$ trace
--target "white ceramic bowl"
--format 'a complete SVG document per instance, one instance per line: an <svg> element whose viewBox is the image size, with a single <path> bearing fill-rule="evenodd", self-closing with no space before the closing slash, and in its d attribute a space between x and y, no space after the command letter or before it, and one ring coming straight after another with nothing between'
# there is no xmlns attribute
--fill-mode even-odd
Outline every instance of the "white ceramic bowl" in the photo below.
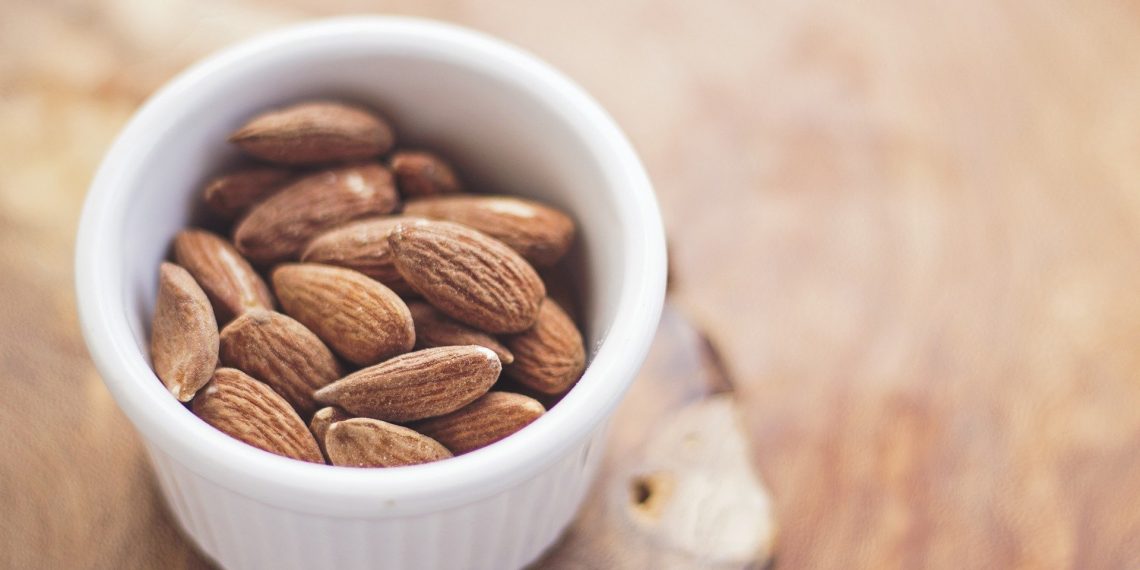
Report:
<svg viewBox="0 0 1140 570"><path fill-rule="evenodd" d="M626 138L599 105L571 81L536 58L493 38L450 25L406 18L358 17L316 22L265 35L225 50L190 68L154 95L133 117L106 156L88 193L78 237L76 268L79 312L86 341L109 390L141 434L174 517L206 555L228 568L335 568L498 569L519 567L537 558L571 521L596 472L607 422L645 357L662 307L666 265L662 225L649 180ZM200 421L170 396L150 369L146 346L159 264L175 232L186 225L203 180L236 156L224 141L227 133L260 109L315 96L347 97L376 107L394 121L401 142L441 149L479 187L536 198L571 212L581 227L577 253L583 287L589 367L578 385L544 417L511 438L474 453L428 465L378 470L350 469L309 464L279 457L240 443Z"/></svg>

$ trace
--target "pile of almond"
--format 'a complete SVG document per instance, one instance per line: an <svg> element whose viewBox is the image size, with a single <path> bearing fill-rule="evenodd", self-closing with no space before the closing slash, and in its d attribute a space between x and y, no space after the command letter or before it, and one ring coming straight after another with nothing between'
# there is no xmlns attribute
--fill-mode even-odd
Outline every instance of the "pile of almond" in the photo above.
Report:
<svg viewBox="0 0 1140 570"><path fill-rule="evenodd" d="M300 460L356 467L388 467L436 461L487 446L525 427L545 412L544 406L571 388L584 371L585 353L581 334L568 313L547 295L547 285L535 268L555 268L574 242L575 224L565 213L527 199L466 193L455 171L434 153L398 149L391 126L372 110L321 100L273 110L252 118L228 139L257 162L213 179L204 190L208 229L185 229L174 238L172 261L162 263L150 345L154 370L167 388L202 420L230 436L267 451Z"/></svg>

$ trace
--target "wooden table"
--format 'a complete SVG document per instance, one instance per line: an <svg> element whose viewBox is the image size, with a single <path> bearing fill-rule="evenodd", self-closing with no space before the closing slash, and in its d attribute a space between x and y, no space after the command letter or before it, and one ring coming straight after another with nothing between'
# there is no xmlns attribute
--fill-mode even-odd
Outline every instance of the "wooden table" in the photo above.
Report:
<svg viewBox="0 0 1140 570"><path fill-rule="evenodd" d="M1140 11L1122 2L759 1L497 2L400 0L384 9L461 22L517 42L566 71L596 95L630 134L655 180L671 236L677 308L703 326L723 354L749 439L750 462L767 483L778 528L776 568L1140 568L1140 160ZM109 140L143 98L170 75L210 50L260 30L314 16L376 9L371 3L305 0L42 2L0 0L0 260L0 368L6 390L0 401L0 565L11 567L192 567L200 565L164 515L131 429L101 386L80 341L72 296L71 244L85 186Z"/></svg>

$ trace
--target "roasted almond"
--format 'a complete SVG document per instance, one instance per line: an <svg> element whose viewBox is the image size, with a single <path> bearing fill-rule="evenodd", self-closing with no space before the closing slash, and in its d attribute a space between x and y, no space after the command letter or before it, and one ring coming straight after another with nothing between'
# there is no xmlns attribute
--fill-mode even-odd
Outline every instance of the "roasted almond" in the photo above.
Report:
<svg viewBox="0 0 1140 570"><path fill-rule="evenodd" d="M406 204L404 212L408 215L455 222L475 229L506 244L537 267L553 266L568 251L574 240L575 226L572 220L564 213L534 201L506 196L494 196L458 195L426 198L411 201Z"/></svg>
<svg viewBox="0 0 1140 570"><path fill-rule="evenodd" d="M441 158L433 153L421 151L400 151L393 154L389 163L396 177L398 190L406 198L462 192L462 185L458 177L449 165Z"/></svg>
<svg viewBox="0 0 1140 570"><path fill-rule="evenodd" d="M306 246L301 255L301 261L340 266L355 270L384 284L399 294L406 295L414 293L395 267L388 240L389 235L396 225L416 220L416 218L401 216L391 216L365 219L348 223L317 236Z"/></svg>
<svg viewBox="0 0 1140 570"><path fill-rule="evenodd" d="M315 412L310 422L309 427L321 450L325 454L326 460L328 456L325 444L325 439L328 428L334 423L352 418L352 416L335 407L330 406L319 409Z"/></svg>
<svg viewBox="0 0 1140 570"><path fill-rule="evenodd" d="M503 370L506 376L537 391L549 394L558 394L568 389L580 378L585 366L585 352L582 336L569 316L552 299L545 299L534 327L522 333L505 338L504 342L514 355L515 361Z"/></svg>
<svg viewBox="0 0 1140 570"><path fill-rule="evenodd" d="M267 264L296 258L308 241L318 234L348 221L390 213L398 207L399 202L390 171L378 164L367 163L325 170L309 175L294 182L253 207L238 224L233 235L236 248L255 263Z"/></svg>
<svg viewBox="0 0 1140 570"><path fill-rule="evenodd" d="M513 356L508 349L491 335L454 321L427 303L419 302L409 302L408 306L414 322L417 349L451 346L474 345L482 346L493 350L504 365L513 363Z"/></svg>
<svg viewBox="0 0 1140 570"><path fill-rule="evenodd" d="M480 232L454 223L420 221L396 226L389 238L397 268L406 281L433 305L454 319L490 333L512 333L522 331L532 327L545 292L544 285L534 269L512 249Z"/></svg>
<svg viewBox="0 0 1140 570"><path fill-rule="evenodd" d="M545 409L550 410L556 405L568 394L569 390L564 391L556 394L550 394L538 391L515 380L503 374L492 388L492 391L501 392L517 393L531 398L541 403Z"/></svg>
<svg viewBox="0 0 1140 570"><path fill-rule="evenodd" d="M203 193L204 201L211 211L224 221L231 221L247 211L252 205L268 196L288 183L294 176L293 172L284 168L265 166L257 166L243 168L214 178L207 184Z"/></svg>
<svg viewBox="0 0 1140 570"><path fill-rule="evenodd" d="M220 356L223 365L241 370L265 383L284 398L303 416L311 414L318 407L311 396L314 391L340 378L344 374L335 356L318 337L301 323L281 313L254 308L237 318L223 329L220 336Z"/></svg>
<svg viewBox="0 0 1140 570"><path fill-rule="evenodd" d="M410 429L378 420L365 418L357 418L335 422L329 427L326 436L326 450L333 465L349 467L394 467L427 463L452 457L451 453L441 444Z"/></svg>
<svg viewBox="0 0 1140 570"><path fill-rule="evenodd" d="M450 414L417 422L409 427L441 443L453 453L459 455L481 448L503 439L518 431L538 418L546 411L543 405L535 399L519 394L504 392L489 392L470 404Z"/></svg>
<svg viewBox="0 0 1140 570"><path fill-rule="evenodd" d="M220 368L215 372L211 381L193 400L192 410L202 420L228 435L267 452L304 461L323 463L323 458L313 436L298 415L283 398L266 385L238 370L230 368Z"/></svg>
<svg viewBox="0 0 1140 570"><path fill-rule="evenodd" d="M230 243L216 235L202 230L183 230L175 237L173 250L176 262L191 273L210 299L218 323L225 323L244 312L253 308L273 309L273 300L268 288L260 276Z"/></svg>
<svg viewBox="0 0 1140 570"><path fill-rule="evenodd" d="M396 293L382 284L356 271L338 267L316 264L287 264L278 267L272 274L274 288L284 311L310 329L338 354L355 365L366 366L411 350L415 341L414 325L408 308Z"/></svg>
<svg viewBox="0 0 1140 570"><path fill-rule="evenodd" d="M325 101L298 104L269 111L255 117L231 135L228 139L250 155L272 162L294 165L308 165L359 160L380 156L389 150L394 142L394 134L389 124L379 116L361 107Z"/></svg>
<svg viewBox="0 0 1140 570"><path fill-rule="evenodd" d="M317 401L342 408L351 414L395 422L405 422L446 414L461 408L487 392L499 376L501 364L492 350L478 346L454 346L427 349L401 355L376 365L360 370L317 391L314 396Z"/></svg>
<svg viewBox="0 0 1140 570"><path fill-rule="evenodd" d="M219 339L214 313L206 294L186 269L165 261L159 268L159 282L155 311L152 323L150 350L155 372L170 392L180 401L190 401L196 392L209 381L217 363Z"/></svg>

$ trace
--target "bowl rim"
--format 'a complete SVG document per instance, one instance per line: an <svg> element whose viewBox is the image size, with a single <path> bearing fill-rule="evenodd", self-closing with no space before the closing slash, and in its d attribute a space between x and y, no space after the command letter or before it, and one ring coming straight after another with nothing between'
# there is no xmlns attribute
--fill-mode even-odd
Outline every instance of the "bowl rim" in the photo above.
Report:
<svg viewBox="0 0 1140 570"><path fill-rule="evenodd" d="M77 302L83 336L102 378L119 406L141 433L151 453L159 453L201 476L250 499L296 511L336 516L393 516L438 511L485 498L524 482L567 454L604 424L636 376L652 341L663 305L666 268L664 229L651 184L630 142L600 105L569 78L529 53L485 34L451 24L416 18L384 16L353 16L314 21L265 33L217 52L186 69L153 94L126 124L105 156L88 190L77 236L75 266ZM444 462L379 470L365 470L304 463L265 452L224 435L188 413L161 386L131 334L122 275L106 269L106 260L124 256L118 246L131 192L124 182L147 158L148 141L155 141L181 109L180 103L202 89L251 67L314 48L418 49L511 82L556 111L597 152L605 177L624 191L610 193L628 252L622 261L624 277L613 322L600 341L594 359L578 384L561 402L532 425L503 442Z"/></svg>

